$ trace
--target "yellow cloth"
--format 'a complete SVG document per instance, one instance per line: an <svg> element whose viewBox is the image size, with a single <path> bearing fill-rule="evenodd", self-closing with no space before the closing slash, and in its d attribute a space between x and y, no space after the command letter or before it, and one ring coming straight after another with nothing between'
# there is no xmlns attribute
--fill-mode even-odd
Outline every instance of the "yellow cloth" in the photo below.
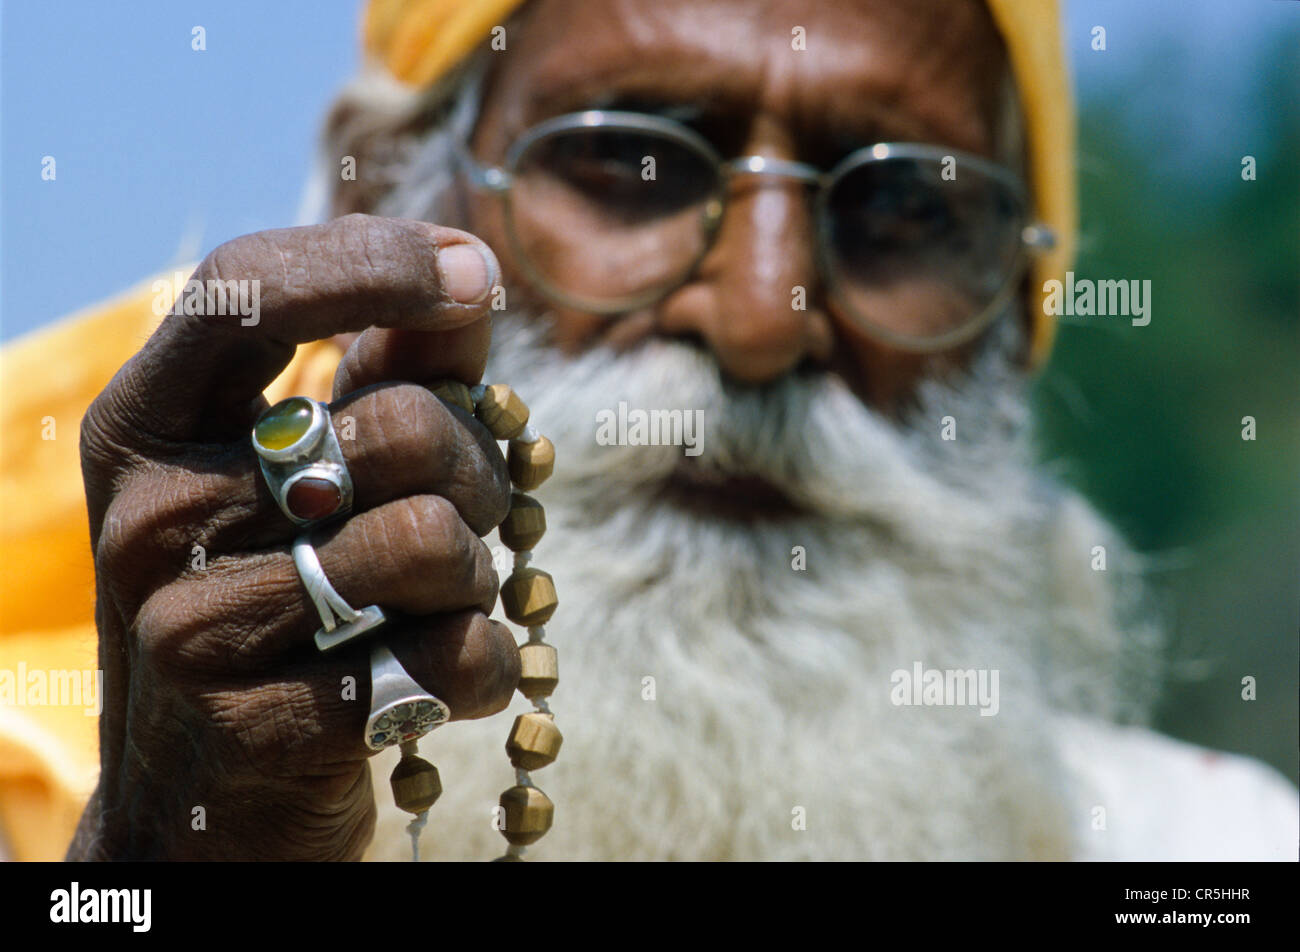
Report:
<svg viewBox="0 0 1300 952"><path fill-rule="evenodd" d="M1050 226L1058 239L1055 249L1039 258L1034 271L1036 293L1030 296L1034 321L1030 363L1034 368L1045 365L1055 336L1055 319L1044 309L1042 288L1047 280L1062 280L1074 257L1078 223L1074 100L1066 68L1062 26L1057 0L987 0L991 13L1002 34L1016 81L1027 135L1029 177L1033 191L1037 220Z"/></svg>
<svg viewBox="0 0 1300 952"><path fill-rule="evenodd" d="M987 0L992 16L1003 36L1018 89L1026 127L1030 179L1038 220L1050 226L1057 236L1057 248L1038 259L1033 272L1037 290L1031 299L1033 323L1029 361L1032 368L1044 365L1054 337L1055 321L1041 305L1042 288L1047 279L1062 279L1073 258L1077 220L1074 108L1065 62L1058 0ZM423 88L435 83L481 43L525 0L369 0L363 22L364 51L403 83Z"/></svg>
<svg viewBox="0 0 1300 952"><path fill-rule="evenodd" d="M79 425L87 406L162 320L153 314L151 281L138 289L0 349L0 541L0 693L11 685L22 697L0 697L0 835L14 859L55 861L64 855L83 806L96 781L98 769L97 717L86 715L84 704L36 705L18 676L36 673L35 685L49 680L48 671L84 671L97 669L97 635L94 623L94 575L79 457ZM298 392L328 400L340 351L331 341L302 345L287 369L266 391L273 400Z"/></svg>

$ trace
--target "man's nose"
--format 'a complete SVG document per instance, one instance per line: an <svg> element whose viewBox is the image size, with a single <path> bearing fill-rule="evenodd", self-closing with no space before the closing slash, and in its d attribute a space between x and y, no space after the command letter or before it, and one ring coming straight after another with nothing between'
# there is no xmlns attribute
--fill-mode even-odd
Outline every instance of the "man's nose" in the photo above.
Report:
<svg viewBox="0 0 1300 952"><path fill-rule="evenodd" d="M815 236L808 188L798 181L741 175L730 182L727 204L715 240L690 281L662 303L658 322L665 333L699 336L710 346L725 373L738 381L757 384L777 379L806 360L828 361L833 346L830 319L822 308L822 291L816 265Z"/></svg>

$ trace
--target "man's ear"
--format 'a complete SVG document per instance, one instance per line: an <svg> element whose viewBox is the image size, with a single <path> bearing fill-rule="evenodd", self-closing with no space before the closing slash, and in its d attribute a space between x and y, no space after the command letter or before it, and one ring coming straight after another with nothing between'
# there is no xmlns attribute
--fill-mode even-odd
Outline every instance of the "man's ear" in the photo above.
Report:
<svg viewBox="0 0 1300 952"><path fill-rule="evenodd" d="M324 126L311 200L317 216L338 216L354 212L425 217L450 225L457 212L455 190L451 187L455 179L454 143L468 138L476 122L481 78L489 61L482 55L471 57L428 90L417 90L400 83L373 65L342 90L329 112Z"/></svg>
<svg viewBox="0 0 1300 952"><path fill-rule="evenodd" d="M392 191L427 119L422 113L419 94L396 86L384 77L364 77L343 90L330 109L322 131L318 174L323 180L325 213L331 218L355 212L374 213L383 199Z"/></svg>

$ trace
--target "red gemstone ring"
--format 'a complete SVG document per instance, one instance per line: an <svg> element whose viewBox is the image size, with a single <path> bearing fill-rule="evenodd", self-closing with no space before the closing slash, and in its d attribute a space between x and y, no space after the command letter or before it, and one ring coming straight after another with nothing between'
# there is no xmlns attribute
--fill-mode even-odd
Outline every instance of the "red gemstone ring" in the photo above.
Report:
<svg viewBox="0 0 1300 952"><path fill-rule="evenodd" d="M326 404L296 395L274 405L260 416L252 431L252 443L268 486L282 511L295 525L310 526L350 512L353 492L352 483Z"/></svg>

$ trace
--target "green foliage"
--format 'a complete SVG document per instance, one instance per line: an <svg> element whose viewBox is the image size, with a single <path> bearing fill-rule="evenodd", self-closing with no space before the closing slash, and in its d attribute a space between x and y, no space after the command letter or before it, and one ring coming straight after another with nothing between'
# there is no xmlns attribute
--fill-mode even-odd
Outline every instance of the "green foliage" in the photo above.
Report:
<svg viewBox="0 0 1300 952"><path fill-rule="evenodd" d="M1160 143L1121 119L1121 103L1091 102L1080 116L1082 236L1077 278L1152 280L1152 322L1143 328L1117 318L1079 318L1061 328L1052 362L1037 387L1041 448L1046 461L1087 495L1152 559L1167 602L1172 678L1157 720L1161 729L1196 742L1264 757L1294 778L1297 766L1297 641L1300 630L1300 542L1300 152L1300 69L1291 35L1258 61L1256 103L1265 132L1248 143L1218 139L1206 150L1199 181L1162 174ZM1238 682L1246 674L1260 678L1260 700L1243 703ZM1242 181L1241 158L1249 153L1257 160L1257 180ZM1242 441L1242 417L1257 420L1257 441Z"/></svg>

